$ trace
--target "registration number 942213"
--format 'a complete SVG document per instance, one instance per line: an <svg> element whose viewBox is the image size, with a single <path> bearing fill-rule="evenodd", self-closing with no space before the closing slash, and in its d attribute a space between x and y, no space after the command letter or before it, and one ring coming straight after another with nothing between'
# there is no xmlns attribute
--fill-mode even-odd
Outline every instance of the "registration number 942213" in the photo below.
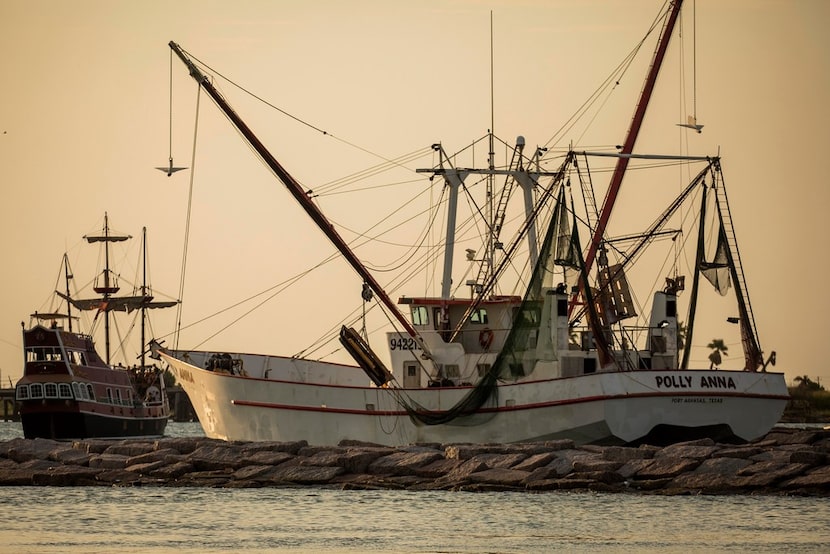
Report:
<svg viewBox="0 0 830 554"><path fill-rule="evenodd" d="M398 350L421 350L414 338L408 337L400 337L398 338L394 338L389 340L389 347L391 351Z"/></svg>

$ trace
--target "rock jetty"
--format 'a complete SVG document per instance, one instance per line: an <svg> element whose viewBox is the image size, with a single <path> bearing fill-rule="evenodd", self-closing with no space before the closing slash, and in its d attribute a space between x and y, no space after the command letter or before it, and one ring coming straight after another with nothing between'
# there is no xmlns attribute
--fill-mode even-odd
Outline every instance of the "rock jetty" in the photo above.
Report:
<svg viewBox="0 0 830 554"><path fill-rule="evenodd" d="M94 439L62 442L43 439L16 439L0 442L0 486L140 486L245 488L254 487L324 487L344 489L388 489L478 491L595 491L661 494L773 494L830 496L830 431L787 430L775 429L762 440L742 445L719 444L707 439L660 447L645 445L637 447L576 445L569 440L507 445L427 444L393 447L346 441L335 447L310 446L307 442L226 442L199 437L115 441Z"/></svg>

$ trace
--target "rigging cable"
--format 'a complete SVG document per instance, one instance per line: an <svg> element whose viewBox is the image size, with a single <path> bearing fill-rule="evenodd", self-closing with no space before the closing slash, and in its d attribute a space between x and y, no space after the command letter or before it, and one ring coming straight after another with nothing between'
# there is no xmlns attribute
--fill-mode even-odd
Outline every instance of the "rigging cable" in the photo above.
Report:
<svg viewBox="0 0 830 554"><path fill-rule="evenodd" d="M197 62L214 74L246 94L277 111L303 125L315 131L372 156L394 165L402 165L393 160L389 159L368 149L337 136L314 125L271 103L238 84L214 69L186 50L182 49L191 59Z"/></svg>
<svg viewBox="0 0 830 554"><path fill-rule="evenodd" d="M173 82L173 51L174 50L170 49L169 56L170 56L169 69L170 74L169 75L169 159L172 160L172 138L173 116L172 108ZM172 166L172 162L170 165Z"/></svg>
<svg viewBox="0 0 830 554"><path fill-rule="evenodd" d="M597 88L594 92L558 130L554 134L544 145L546 147L557 144L567 132L571 130L587 111L592 106L596 103L602 92L613 82L612 92L620 82L622 78L628 70L647 39L658 26L663 19L668 2L666 2L657 15L644 36L635 46L629 54L624 58L622 62L615 67L609 75ZM607 100L603 102L601 107L605 105ZM588 123L592 123L596 116Z"/></svg>
<svg viewBox="0 0 830 554"><path fill-rule="evenodd" d="M196 168L196 160L198 129L199 115L201 92L201 87L197 82L197 93L192 153L190 179L189 184L187 208L184 237L179 291L174 336L174 349L178 351L178 345L180 337L184 289L186 273L187 256L189 241L194 183Z"/></svg>

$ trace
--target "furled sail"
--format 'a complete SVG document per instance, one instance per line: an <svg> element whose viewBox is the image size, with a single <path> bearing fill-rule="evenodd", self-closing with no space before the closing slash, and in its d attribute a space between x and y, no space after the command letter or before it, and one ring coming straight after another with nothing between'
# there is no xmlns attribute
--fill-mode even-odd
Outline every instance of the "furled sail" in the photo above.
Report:
<svg viewBox="0 0 830 554"><path fill-rule="evenodd" d="M144 295L119 297L103 297L88 299L75 299L57 290L56 294L68 302L77 309L85 311L93 310L108 311L121 311L129 313L142 308L150 309L165 308L177 305L178 301L153 301L153 296Z"/></svg>

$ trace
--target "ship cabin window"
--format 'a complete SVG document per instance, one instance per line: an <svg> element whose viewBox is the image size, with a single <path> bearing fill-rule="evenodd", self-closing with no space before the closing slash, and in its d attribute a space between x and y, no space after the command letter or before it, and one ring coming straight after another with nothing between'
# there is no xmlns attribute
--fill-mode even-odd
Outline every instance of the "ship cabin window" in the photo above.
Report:
<svg viewBox="0 0 830 554"><path fill-rule="evenodd" d="M29 399L29 385L18 385L16 389L16 400L25 400Z"/></svg>
<svg viewBox="0 0 830 554"><path fill-rule="evenodd" d="M480 363L476 365L477 372L479 377L483 377L489 370L491 366L491 364L485 363Z"/></svg>
<svg viewBox="0 0 830 554"><path fill-rule="evenodd" d="M73 382L72 384L72 388L74 395L74 396L77 400L82 398L81 389L81 385L77 382Z"/></svg>
<svg viewBox="0 0 830 554"><path fill-rule="evenodd" d="M38 383L34 383L30 385L30 398L43 398L43 388L42 384Z"/></svg>
<svg viewBox="0 0 830 554"><path fill-rule="evenodd" d="M122 396L120 388L115 390L116 396L116 404L121 405L122 403Z"/></svg>
<svg viewBox="0 0 830 554"><path fill-rule="evenodd" d="M85 395L84 393L84 398L89 400L96 401L96 399L94 391L92 384L87 383L86 386L87 393Z"/></svg>
<svg viewBox="0 0 830 554"><path fill-rule="evenodd" d="M484 308L479 308L474 310L470 316L469 322L476 324L487 324L488 322L487 310Z"/></svg>
<svg viewBox="0 0 830 554"><path fill-rule="evenodd" d="M429 317L428 310L426 306L413 306L411 312L412 319L413 325L418 326L423 326L429 324Z"/></svg>
<svg viewBox="0 0 830 554"><path fill-rule="evenodd" d="M452 379L461 377L460 376L459 366L456 364L448 364L444 365L445 376Z"/></svg>
<svg viewBox="0 0 830 554"><path fill-rule="evenodd" d="M108 387L106 389L106 402L112 404L113 400L112 389Z"/></svg>
<svg viewBox="0 0 830 554"><path fill-rule="evenodd" d="M58 383L59 394L58 394L60 398L66 398L70 399L73 398L73 393L71 388L68 383Z"/></svg>
<svg viewBox="0 0 830 554"><path fill-rule="evenodd" d="M47 398L58 398L58 389L57 384L53 383L45 383L45 392L44 396Z"/></svg>
<svg viewBox="0 0 830 554"><path fill-rule="evenodd" d="M26 358L27 362L36 361L60 361L63 359L60 348L45 347L34 347L26 349Z"/></svg>

